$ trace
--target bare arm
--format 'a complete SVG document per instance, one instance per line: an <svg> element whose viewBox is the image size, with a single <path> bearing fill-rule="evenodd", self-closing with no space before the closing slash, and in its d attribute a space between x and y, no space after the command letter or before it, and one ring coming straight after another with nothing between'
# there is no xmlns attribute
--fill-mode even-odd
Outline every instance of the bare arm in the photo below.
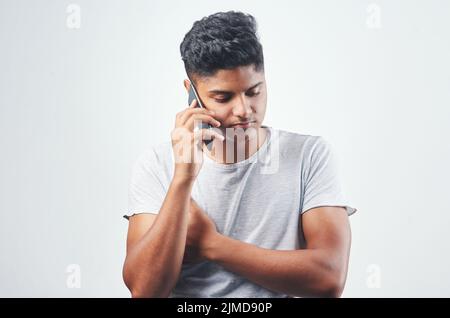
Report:
<svg viewBox="0 0 450 318"><path fill-rule="evenodd" d="M212 240L208 252L207 258L232 271L266 288L290 295L301 297L339 297L343 290L346 278L351 237L347 213L344 208L336 207L318 207L310 210L302 215L303 229L307 245L305 250L273 250L261 248L255 245L243 242L218 234Z"/></svg>
<svg viewBox="0 0 450 318"><path fill-rule="evenodd" d="M193 182L188 179L173 179L159 213L150 228L141 236L142 228L135 216L130 218L129 230L127 242L127 254L123 271L123 275L125 283L132 293L132 297L168 297L176 283L180 273L185 247L188 223L191 188Z"/></svg>
<svg viewBox="0 0 450 318"><path fill-rule="evenodd" d="M219 124L206 109L196 107L197 103L195 99L187 109L177 114L174 129L171 134L175 163L174 175L159 212L157 216L145 215L139 215L131 217L129 227L127 242L127 254L123 269L123 278L133 297L168 297L179 277L183 260L187 235L192 187L202 165L202 151L200 146L203 140L219 137L222 141L224 137L216 132L204 129L194 132L195 121L207 122L212 125Z"/></svg>

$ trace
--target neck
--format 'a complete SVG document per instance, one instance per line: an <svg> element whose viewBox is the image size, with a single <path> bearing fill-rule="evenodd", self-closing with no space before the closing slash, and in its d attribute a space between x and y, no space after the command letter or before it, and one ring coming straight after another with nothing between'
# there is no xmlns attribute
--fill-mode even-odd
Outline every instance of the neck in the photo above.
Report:
<svg viewBox="0 0 450 318"><path fill-rule="evenodd" d="M260 127L252 131L248 130L242 134L237 133L233 135L233 130L229 129L227 137L223 142L217 139L212 140L213 145L210 152L204 143L203 146L203 151L207 156L218 163L227 164L236 163L247 159L257 152L264 143L267 136L267 128L263 127ZM225 135L225 131L221 132Z"/></svg>

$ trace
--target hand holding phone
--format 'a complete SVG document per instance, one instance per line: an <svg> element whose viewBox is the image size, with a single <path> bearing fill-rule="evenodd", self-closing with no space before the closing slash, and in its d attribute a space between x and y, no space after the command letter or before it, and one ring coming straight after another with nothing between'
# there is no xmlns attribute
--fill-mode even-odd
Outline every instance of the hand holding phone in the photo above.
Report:
<svg viewBox="0 0 450 318"><path fill-rule="evenodd" d="M175 164L174 178L188 179L192 180L196 178L201 168L203 161L203 142L207 142L207 146L210 150L212 146L212 138L217 138L223 142L224 136L211 127L219 127L221 123L212 116L212 112L199 105L200 100L196 98L195 89L194 87L191 94L189 107L178 113L175 119L175 126L171 134L171 138ZM200 121L202 123L201 127L196 127Z"/></svg>
<svg viewBox="0 0 450 318"><path fill-rule="evenodd" d="M199 107L204 108L204 107L193 84L192 80L191 82L189 91L188 102L188 106L189 104L190 106L194 99L197 100L197 107ZM202 122L202 123L199 127L199 129L211 129L212 127L210 124ZM205 143L209 151L210 150L211 151L212 146L213 145L212 140L212 139L208 140L204 140Z"/></svg>

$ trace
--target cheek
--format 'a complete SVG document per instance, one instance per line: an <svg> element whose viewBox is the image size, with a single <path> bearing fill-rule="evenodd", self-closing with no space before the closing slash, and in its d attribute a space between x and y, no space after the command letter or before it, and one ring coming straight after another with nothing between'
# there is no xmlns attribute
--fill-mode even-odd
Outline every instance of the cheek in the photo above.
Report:
<svg viewBox="0 0 450 318"><path fill-rule="evenodd" d="M216 114L214 117L222 123L226 123L232 115L232 108L230 107L222 107L224 108L214 110Z"/></svg>
<svg viewBox="0 0 450 318"><path fill-rule="evenodd" d="M261 97L257 99L254 103L253 107L253 111L256 113L259 118L264 116L266 109L267 100L266 96L261 96Z"/></svg>

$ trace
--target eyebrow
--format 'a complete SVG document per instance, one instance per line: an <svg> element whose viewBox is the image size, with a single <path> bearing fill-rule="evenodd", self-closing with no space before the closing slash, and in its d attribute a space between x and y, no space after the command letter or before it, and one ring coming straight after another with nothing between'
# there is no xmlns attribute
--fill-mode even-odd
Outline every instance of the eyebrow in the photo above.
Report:
<svg viewBox="0 0 450 318"><path fill-rule="evenodd" d="M208 93L213 94L227 94L231 93L230 91L220 90L212 90L208 91ZM262 81L261 81L247 89L245 90L247 91L255 88L263 83Z"/></svg>

